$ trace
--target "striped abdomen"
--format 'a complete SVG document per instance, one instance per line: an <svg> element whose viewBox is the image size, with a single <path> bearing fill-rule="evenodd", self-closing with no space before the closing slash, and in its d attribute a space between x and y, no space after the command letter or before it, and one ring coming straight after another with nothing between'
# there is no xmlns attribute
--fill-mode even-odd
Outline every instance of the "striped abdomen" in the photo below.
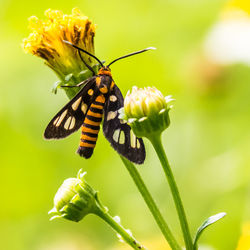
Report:
<svg viewBox="0 0 250 250"><path fill-rule="evenodd" d="M90 107L87 112L84 122L81 128L81 135L79 149L78 147L77 153L86 158L90 158L92 154L95 146L100 128L100 124L102 120L103 114L103 110L105 102L105 98L103 94L100 94L90 106Z"/></svg>

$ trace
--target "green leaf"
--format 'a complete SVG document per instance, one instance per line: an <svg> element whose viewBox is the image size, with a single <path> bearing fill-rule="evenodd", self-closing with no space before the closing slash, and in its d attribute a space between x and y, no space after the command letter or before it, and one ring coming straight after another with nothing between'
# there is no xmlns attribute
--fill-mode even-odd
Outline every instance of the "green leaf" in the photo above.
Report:
<svg viewBox="0 0 250 250"><path fill-rule="evenodd" d="M197 244L198 240L199 239L201 235L204 230L205 229L209 226L216 222L225 216L227 214L224 212L220 212L222 213L219 213L210 217L205 221L204 222L199 228L196 234L194 242L194 250L198 249L197 248Z"/></svg>

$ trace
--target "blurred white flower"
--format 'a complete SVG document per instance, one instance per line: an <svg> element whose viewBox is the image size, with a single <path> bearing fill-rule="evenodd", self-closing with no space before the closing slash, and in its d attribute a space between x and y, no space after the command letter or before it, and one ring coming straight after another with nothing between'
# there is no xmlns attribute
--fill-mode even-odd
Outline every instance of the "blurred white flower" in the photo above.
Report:
<svg viewBox="0 0 250 250"><path fill-rule="evenodd" d="M211 29L206 38L204 44L204 52L206 57L211 61L219 64L226 65L232 64L239 63L250 65L250 14L249 12L250 8L250 4L249 0L233 0L228 3L222 11L220 19L214 25Z"/></svg>

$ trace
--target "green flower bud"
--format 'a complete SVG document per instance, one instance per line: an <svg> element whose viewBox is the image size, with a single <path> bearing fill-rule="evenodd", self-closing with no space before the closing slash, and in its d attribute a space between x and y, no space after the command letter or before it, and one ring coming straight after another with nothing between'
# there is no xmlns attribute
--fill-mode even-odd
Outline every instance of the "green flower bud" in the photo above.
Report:
<svg viewBox="0 0 250 250"><path fill-rule="evenodd" d="M132 248L136 249L147 250L135 239L130 231L125 229L120 223L120 219L117 215L113 218L108 212L108 209L102 205L98 198L97 193L92 187L88 185L84 179L85 172L81 169L78 173L77 178L69 178L65 180L58 190L54 198L54 205L53 209L48 213L53 215L50 220L57 218L64 218L69 220L79 222L85 215L92 213L98 216L111 226L116 232L122 240L128 243Z"/></svg>
<svg viewBox="0 0 250 250"><path fill-rule="evenodd" d="M103 208L100 204L97 197L97 192L90 186L87 183L84 179L86 172L82 172L82 169L78 173L77 178L69 178L65 180L58 190L54 198L54 208L48 213L53 215L50 220L57 218L66 218L66 219L78 222L85 216L90 213L95 213L101 206L103 210Z"/></svg>
<svg viewBox="0 0 250 250"><path fill-rule="evenodd" d="M154 135L160 133L168 127L170 123L169 115L169 111L172 106L169 106L169 102L173 100L170 96L164 97L161 92L154 87L149 87L142 89L134 86L131 92L129 91L126 96L124 102L124 108L120 109L120 114L119 118L122 119L130 125L132 129L136 136L141 137L149 137Z"/></svg>

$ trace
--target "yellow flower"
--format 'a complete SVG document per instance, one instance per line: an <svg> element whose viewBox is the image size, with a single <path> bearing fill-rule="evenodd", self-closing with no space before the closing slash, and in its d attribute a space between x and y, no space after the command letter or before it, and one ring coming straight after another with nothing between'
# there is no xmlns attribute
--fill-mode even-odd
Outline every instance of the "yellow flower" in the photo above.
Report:
<svg viewBox="0 0 250 250"><path fill-rule="evenodd" d="M243 227L242 234L238 243L237 249L235 250L250 250L250 222L246 223Z"/></svg>
<svg viewBox="0 0 250 250"><path fill-rule="evenodd" d="M29 18L29 27L32 32L28 37L24 39L22 45L25 52L35 55L45 60L47 65L55 71L62 81L67 75L72 74L78 78L80 73L87 70L78 53L78 50L69 45L64 43L63 40L68 41L77 46L93 54L94 54L94 45L95 25L86 16L82 15L79 9L74 8L71 15L65 15L62 11L49 9L45 12L46 20L41 20L34 16ZM90 57L84 53L81 57L90 65L94 63Z"/></svg>
<svg viewBox="0 0 250 250"><path fill-rule="evenodd" d="M249 17L250 13L250 4L249 0L230 0L226 5L222 14L223 17L237 17L235 16L242 17L248 15Z"/></svg>

